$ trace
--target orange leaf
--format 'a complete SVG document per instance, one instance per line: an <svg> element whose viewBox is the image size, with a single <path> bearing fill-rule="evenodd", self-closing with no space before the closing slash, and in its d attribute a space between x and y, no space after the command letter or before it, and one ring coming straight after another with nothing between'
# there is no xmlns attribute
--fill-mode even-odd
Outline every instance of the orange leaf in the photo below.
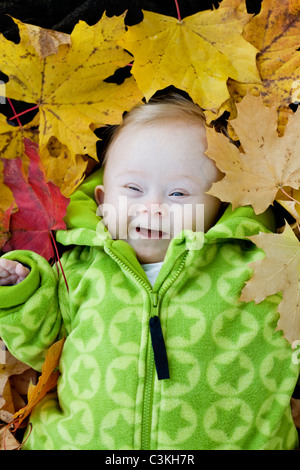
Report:
<svg viewBox="0 0 300 470"><path fill-rule="evenodd" d="M47 392L53 389L56 385L60 373L57 369L65 338L62 339L54 343L48 350L46 354L45 361L42 367L42 373L38 381L37 385L30 385L28 391L28 402L26 406L22 408L14 414L11 424L14 426L13 431L17 429L27 416L29 416L33 409L41 399L45 396Z"/></svg>

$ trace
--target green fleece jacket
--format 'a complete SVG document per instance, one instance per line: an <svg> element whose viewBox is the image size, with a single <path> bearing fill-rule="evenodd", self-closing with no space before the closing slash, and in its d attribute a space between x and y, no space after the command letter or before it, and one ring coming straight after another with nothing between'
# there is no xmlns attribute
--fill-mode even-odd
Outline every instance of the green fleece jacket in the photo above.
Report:
<svg viewBox="0 0 300 470"><path fill-rule="evenodd" d="M171 241L162 268L152 288L131 247L124 240L113 240L96 214L96 204L93 197L94 187L100 183L101 171L86 180L71 198L66 219L67 230L57 232L57 241L71 248L61 257L69 288L68 294L62 277L57 278L56 270L37 254L22 250L5 254L4 258L17 260L31 267L30 275L19 285L0 287L0 334L13 355L40 371L47 348L62 334L67 335L60 362L60 376L56 393L49 394L37 406L31 415L32 431L24 449L147 449L151 450L242 449L293 449L298 446L297 432L291 416L290 401L299 373L299 365L294 362L292 348L277 329L279 294L269 297L259 304L239 302L241 290L252 273L247 263L263 258L264 254L247 237L273 228L271 212L256 217L251 208L227 209L217 224L204 234L184 231ZM167 366L169 378L158 379L159 370ZM159 318L157 333L150 332L151 321Z"/></svg>

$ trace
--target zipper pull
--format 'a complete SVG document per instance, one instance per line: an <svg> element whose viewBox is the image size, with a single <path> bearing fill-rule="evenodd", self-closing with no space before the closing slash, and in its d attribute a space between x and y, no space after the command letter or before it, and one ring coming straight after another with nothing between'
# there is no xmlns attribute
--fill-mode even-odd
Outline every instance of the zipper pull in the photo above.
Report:
<svg viewBox="0 0 300 470"><path fill-rule="evenodd" d="M155 307L155 309L158 305L158 294L159 293L155 292L153 294L153 307Z"/></svg>
<svg viewBox="0 0 300 470"><path fill-rule="evenodd" d="M159 380L166 379L170 379L169 371L167 354L161 326L160 320L158 315L155 315L150 318L149 322L151 338L152 345L154 356L155 363L157 374ZM158 294L154 292L153 297L153 307L158 309Z"/></svg>

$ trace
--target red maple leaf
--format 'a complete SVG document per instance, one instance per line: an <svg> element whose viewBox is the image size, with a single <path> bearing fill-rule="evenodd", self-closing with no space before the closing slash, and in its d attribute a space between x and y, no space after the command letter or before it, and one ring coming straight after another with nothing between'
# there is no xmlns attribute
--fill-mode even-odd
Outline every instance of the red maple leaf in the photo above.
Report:
<svg viewBox="0 0 300 470"><path fill-rule="evenodd" d="M20 158L10 159L2 159L3 163L3 178L4 184L8 186L12 192L18 209L16 213L12 214L10 220L10 230L12 237L4 244L3 251L6 252L19 249L34 251L49 260L55 258L55 255L52 242L52 230L65 229L66 227L63 217L66 215L66 209L70 199L63 196L59 188L52 182L47 180L44 169L40 160L37 144L33 143L30 139L24 137L25 151L30 160L28 171L28 177L26 177Z"/></svg>

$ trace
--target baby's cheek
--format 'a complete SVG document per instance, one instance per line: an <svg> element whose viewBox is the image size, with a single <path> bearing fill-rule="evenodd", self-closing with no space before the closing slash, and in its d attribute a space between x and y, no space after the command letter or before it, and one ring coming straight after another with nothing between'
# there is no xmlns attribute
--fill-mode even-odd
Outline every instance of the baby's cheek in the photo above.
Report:
<svg viewBox="0 0 300 470"><path fill-rule="evenodd" d="M172 233L174 237L183 230L204 231L204 204L200 203L188 203L181 206L181 212L178 211L176 218L174 218L173 228Z"/></svg>
<svg viewBox="0 0 300 470"><path fill-rule="evenodd" d="M215 224L217 220L216 220L219 213L219 210L221 205L221 201L218 199L212 196L208 195L206 195L206 200L204 206L204 230L205 232Z"/></svg>
<svg viewBox="0 0 300 470"><path fill-rule="evenodd" d="M113 239L127 239L128 224L127 219L127 211L112 204L106 203L102 205L102 221L106 228L111 235Z"/></svg>

